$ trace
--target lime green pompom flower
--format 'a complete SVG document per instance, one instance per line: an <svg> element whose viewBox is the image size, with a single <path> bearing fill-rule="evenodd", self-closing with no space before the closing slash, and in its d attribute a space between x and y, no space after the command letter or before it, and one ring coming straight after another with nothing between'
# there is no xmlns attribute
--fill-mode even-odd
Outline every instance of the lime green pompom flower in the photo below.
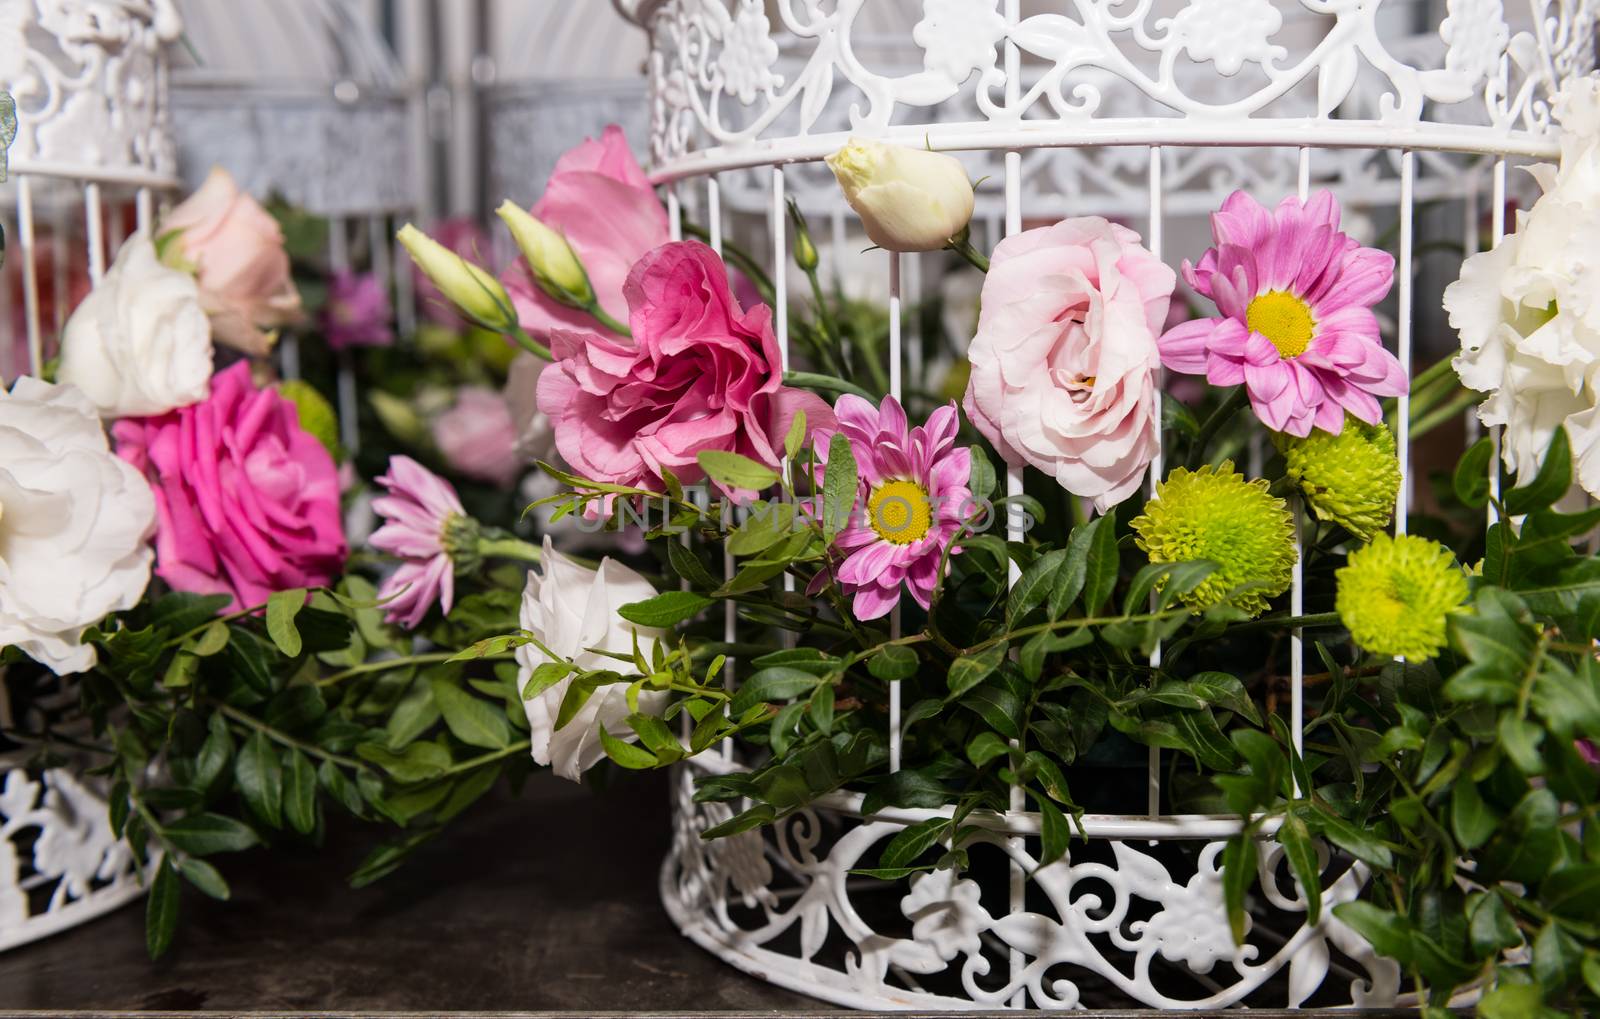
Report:
<svg viewBox="0 0 1600 1019"><path fill-rule="evenodd" d="M1308 505L1318 519L1339 524L1362 542L1370 542L1391 521L1401 479L1394 438L1386 424L1369 425L1347 414L1343 429L1337 436L1316 428L1303 439L1276 432L1272 438L1285 458L1288 478L1303 492Z"/></svg>
<svg viewBox="0 0 1600 1019"><path fill-rule="evenodd" d="M1147 503L1142 514L1131 522L1139 548L1147 553L1152 564L1212 560L1219 568L1181 600L1197 612L1223 602L1234 588L1248 584L1253 586L1232 596L1232 604L1254 617L1267 609L1269 600L1287 590L1296 556L1292 519L1285 501L1270 494L1266 480L1247 481L1228 460L1216 466L1206 465L1194 471L1178 467L1157 488L1156 497Z"/></svg>
<svg viewBox="0 0 1600 1019"><path fill-rule="evenodd" d="M1412 535L1391 536L1379 533L1370 545L1352 554L1347 565L1337 571L1336 610L1358 646L1371 653L1420 661L1433 658L1447 641L1447 619L1468 597L1468 579L1448 549L1434 541Z"/></svg>
<svg viewBox="0 0 1600 1019"><path fill-rule="evenodd" d="M295 405L299 422L302 428L319 441L336 459L340 456L338 421L336 413L327 400L310 384L302 380L286 380L278 384L279 394Z"/></svg>

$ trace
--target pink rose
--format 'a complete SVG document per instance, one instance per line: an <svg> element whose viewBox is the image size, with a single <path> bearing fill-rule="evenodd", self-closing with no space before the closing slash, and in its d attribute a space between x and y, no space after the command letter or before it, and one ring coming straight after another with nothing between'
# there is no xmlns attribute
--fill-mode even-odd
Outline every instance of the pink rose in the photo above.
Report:
<svg viewBox="0 0 1600 1019"><path fill-rule="evenodd" d="M501 394L485 387L467 386L459 389L453 406L434 420L432 430L435 442L450 468L465 476L508 488L522 471L523 463L516 451L517 434L510 410Z"/></svg>
<svg viewBox="0 0 1600 1019"><path fill-rule="evenodd" d="M275 591L330 583L343 566L347 550L341 522L339 480L333 460L322 444L299 426L294 405L272 389L258 390L251 381L248 363L239 362L212 377L210 398L157 417L122 419L114 427L118 455L145 474L151 484L157 505L157 573L176 591L231 594L234 609L259 606Z"/></svg>
<svg viewBox="0 0 1600 1019"><path fill-rule="evenodd" d="M1092 500L1101 513L1134 493L1159 441L1157 373L1161 363L1157 343L1175 284L1175 273L1143 247L1136 232L1095 216L1068 220L1008 237L996 247L982 292L979 325L968 353L972 368L964 405L969 417L1011 466L1031 465L1054 477L1069 492Z"/></svg>
<svg viewBox="0 0 1600 1019"><path fill-rule="evenodd" d="M198 191L172 210L160 223L160 236L178 230L177 249L194 268L204 307L211 317L214 339L256 356L263 355L271 349L271 337L264 332L299 321L302 301L292 279L283 234L276 220L249 195L241 191L228 171L216 166Z"/></svg>
<svg viewBox="0 0 1600 1019"><path fill-rule="evenodd" d="M702 450L733 451L775 468L782 456L782 444L796 410L805 410L808 429L835 427L833 411L816 395L782 385L779 352L771 323L771 309L761 304L745 313L731 294L726 267L709 246L693 241L663 244L637 261L624 286L633 338L557 329L550 335L555 361L540 374L537 407L553 422L557 451L578 474L593 480L663 491L662 469L669 469L681 482L703 477L695 457Z"/></svg>
<svg viewBox="0 0 1600 1019"><path fill-rule="evenodd" d="M618 126L609 125L599 141L590 139L561 156L540 200L530 210L534 217L563 234L584 267L601 308L619 321L627 320L623 286L634 263L646 253L670 240L666 213ZM525 331L545 343L554 328L593 330L599 327L588 313L554 302L536 286L526 264L518 258L502 276Z"/></svg>

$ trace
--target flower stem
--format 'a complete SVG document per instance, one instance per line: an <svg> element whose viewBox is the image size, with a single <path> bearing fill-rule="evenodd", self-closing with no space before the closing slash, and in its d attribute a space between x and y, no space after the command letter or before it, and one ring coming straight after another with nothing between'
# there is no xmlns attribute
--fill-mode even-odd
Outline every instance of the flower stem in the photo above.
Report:
<svg viewBox="0 0 1600 1019"><path fill-rule="evenodd" d="M1341 621L1337 612L1325 612L1294 616L1270 616L1244 622L1228 627L1225 631L1225 635L1231 636L1238 633L1256 629L1276 627L1312 627L1338 624Z"/></svg>
<svg viewBox="0 0 1600 1019"><path fill-rule="evenodd" d="M314 682L318 686L330 686L352 677L416 665L441 663L453 657L457 653L452 651L442 651L395 657L362 663L318 679ZM483 660L508 660L514 657L511 653L496 655L486 655Z"/></svg>
<svg viewBox="0 0 1600 1019"><path fill-rule="evenodd" d="M970 236L964 232L958 240L953 240L947 243L946 249L955 253L981 272L988 273L991 261L971 244Z"/></svg>
<svg viewBox="0 0 1600 1019"><path fill-rule="evenodd" d="M631 337L631 328L626 324L618 321L608 313L595 301L585 308L587 312L606 328L620 335Z"/></svg>
<svg viewBox="0 0 1600 1019"><path fill-rule="evenodd" d="M842 347L840 333L827 300L815 266L805 269L813 295L817 318L827 342L821 349L825 365L832 374L837 375L843 373L839 358Z"/></svg>
<svg viewBox="0 0 1600 1019"><path fill-rule="evenodd" d="M511 338L515 343L536 356L546 361L554 361L552 352L545 346L532 338L520 325L516 325L508 332L504 334Z"/></svg>
<svg viewBox="0 0 1600 1019"><path fill-rule="evenodd" d="M1474 391L1468 391L1450 403L1427 415L1413 425L1410 431L1410 437L1413 441L1439 425L1458 416L1478 403L1482 398L1482 394Z"/></svg>
<svg viewBox="0 0 1600 1019"><path fill-rule="evenodd" d="M873 402L877 402L866 390L846 380L818 373L793 371L785 371L783 375L783 381L787 385L814 389L841 394L847 393L858 396Z"/></svg>
<svg viewBox="0 0 1600 1019"><path fill-rule="evenodd" d="M478 544L478 552L484 557L499 557L537 563L542 561L542 549L524 540L510 536L481 538Z"/></svg>
<svg viewBox="0 0 1600 1019"><path fill-rule="evenodd" d="M1248 403L1248 393L1246 387L1240 385L1232 392L1203 423L1195 439L1187 466L1192 470L1198 467L1203 462L1206 449L1214 435L1241 409Z"/></svg>
<svg viewBox="0 0 1600 1019"><path fill-rule="evenodd" d="M282 745L296 749L311 756L351 769L359 769L364 766L360 762L348 757L330 752L320 747L297 739L229 705L213 701L221 714L239 724L262 733L270 739Z"/></svg>

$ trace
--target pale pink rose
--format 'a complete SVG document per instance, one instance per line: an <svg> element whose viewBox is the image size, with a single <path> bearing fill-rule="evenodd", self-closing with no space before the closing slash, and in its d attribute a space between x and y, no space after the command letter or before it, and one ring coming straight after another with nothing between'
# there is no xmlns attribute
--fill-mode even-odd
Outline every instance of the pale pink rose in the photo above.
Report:
<svg viewBox="0 0 1600 1019"><path fill-rule="evenodd" d="M1101 513L1133 494L1160 441L1157 373L1161 362L1156 341L1167 316L1176 274L1142 246L1136 232L1094 216L1067 220L1009 237L996 246L983 289L978 329L968 351L972 369L964 406L973 422L1011 466L1031 465L1055 478L1069 492L1091 500Z"/></svg>
<svg viewBox="0 0 1600 1019"><path fill-rule="evenodd" d="M432 427L433 438L443 457L452 469L468 477L508 488L523 470L523 462L516 450L517 433L510 411L502 395L487 387L467 386L458 390L454 405L434 420Z"/></svg>
<svg viewBox="0 0 1600 1019"><path fill-rule="evenodd" d="M780 358L769 307L759 304L744 312L731 293L726 267L709 246L693 241L664 244L637 261L625 285L632 338L557 329L550 336L556 361L541 372L538 382L537 406L554 424L556 447L573 470L588 479L662 491L664 467L685 483L702 478L696 455L703 450L734 451L775 469L781 457L783 441L796 411L805 410L808 429L835 427L833 411L816 395L782 385Z"/></svg>
<svg viewBox="0 0 1600 1019"><path fill-rule="evenodd" d="M628 311L622 288L634 263L645 253L667 242L670 236L666 213L618 126L609 125L599 141L589 139L561 156L542 196L530 211L534 217L563 234L583 265L601 307L619 321L626 321ZM558 304L536 286L524 261L518 258L501 277L512 299L523 328L533 337L547 343L551 331L558 328L601 329L590 314Z"/></svg>
<svg viewBox="0 0 1600 1019"><path fill-rule="evenodd" d="M283 234L276 220L250 195L241 191L228 171L216 166L199 189L170 212L160 223L158 236L178 231L176 244L185 261L194 267L203 305L212 319L213 339L254 355L263 355L271 349L271 337L265 332L299 321L302 301L292 279Z"/></svg>
<svg viewBox="0 0 1600 1019"><path fill-rule="evenodd" d="M232 595L231 609L261 606L273 592L329 584L343 567L347 550L341 519L339 482L333 459L323 444L300 427L295 405L273 389L258 389L251 380L248 362L240 361L212 377L209 398L155 417L121 419L113 426L118 455L148 478L156 501L158 575L176 591Z"/></svg>

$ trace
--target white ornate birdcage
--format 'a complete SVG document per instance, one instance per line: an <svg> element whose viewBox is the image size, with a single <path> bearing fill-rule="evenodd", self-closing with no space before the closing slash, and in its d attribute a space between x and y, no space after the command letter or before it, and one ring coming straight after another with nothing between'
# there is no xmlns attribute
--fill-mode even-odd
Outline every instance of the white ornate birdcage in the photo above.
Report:
<svg viewBox="0 0 1600 1019"><path fill-rule="evenodd" d="M18 132L10 153L10 179L1 188L9 248L0 284L0 380L39 372L51 355L61 324L81 295L98 281L124 236L150 226L157 196L178 186L171 133L166 46L181 35L180 19L170 0L6 0L0 3L0 86L16 100ZM0 951L49 935L113 910L141 894L144 884L132 851L112 834L105 801L79 767L55 766L71 748L20 745L0 734ZM40 715L75 699L71 688L54 688L22 705L11 705L0 668L0 723L10 731L13 714Z"/></svg>
<svg viewBox="0 0 1600 1019"><path fill-rule="evenodd" d="M1549 102L1563 80L1594 69L1597 6L1590 0L1444 0L1061 0L616 0L651 36L651 178L664 187L675 234L691 219L719 246L725 238L758 245L775 268L788 260L787 196L796 196L809 217L831 219L835 253L866 246L821 159L854 134L958 153L979 185L975 235L987 245L1030 224L1070 215L1104 214L1138 228L1150 249L1174 263L1205 249L1203 216L1239 187L1270 205L1285 195L1330 187L1353 217L1398 238L1398 267L1388 335L1409 372L1418 336L1443 353L1438 317L1438 281L1419 264L1424 232L1476 251L1483 221L1496 242L1505 232L1510 166L1558 156ZM1315 923L1268 830L1246 943L1236 947L1225 916L1218 858L1240 817L1169 813L1160 751L1151 750L1137 799L1117 814L1089 814L1064 860L1037 866L1039 822L1015 789L1009 814L970 818L972 868L891 882L854 876L902 828L938 812L895 809L861 817L862 796L842 790L767 830L706 842L699 832L731 816L726 804L693 802L694 777L742 766L726 755L704 754L681 767L674 783L675 839L659 884L666 909L684 934L738 968L789 988L852 1007L942 1009L1132 1004L1164 1008L1389 1004L1407 999L1400 973L1327 908L1363 894L1363 865L1325 849L1321 916ZM872 251L886 281L891 391L922 386L915 332L902 339L902 291L919 257ZM1402 477L1395 527L1404 531L1413 500L1408 397L1400 397L1397 422ZM1304 652L1297 632L1290 641L1290 726L1298 747L1303 722ZM887 724L891 767L899 766L901 708L893 683ZM789 285L775 272L775 322L785 354ZM1300 614L1306 588L1296 566L1290 612Z"/></svg>
<svg viewBox="0 0 1600 1019"><path fill-rule="evenodd" d="M372 272L390 286L399 334L409 337L416 321L411 262L398 254L394 234L419 206L415 162L422 154L419 100L397 59L364 6L350 0L277 0L269 4L241 4L233 0L175 0L185 22L185 45L173 54L172 107L180 173L189 187L197 187L214 165L227 169L244 189L259 199L279 197L298 209L328 220L327 269ZM342 356L337 376L341 444L350 452L359 448L357 378L348 356ZM286 379L300 375L300 349L294 336L288 334L278 348L279 370Z"/></svg>

